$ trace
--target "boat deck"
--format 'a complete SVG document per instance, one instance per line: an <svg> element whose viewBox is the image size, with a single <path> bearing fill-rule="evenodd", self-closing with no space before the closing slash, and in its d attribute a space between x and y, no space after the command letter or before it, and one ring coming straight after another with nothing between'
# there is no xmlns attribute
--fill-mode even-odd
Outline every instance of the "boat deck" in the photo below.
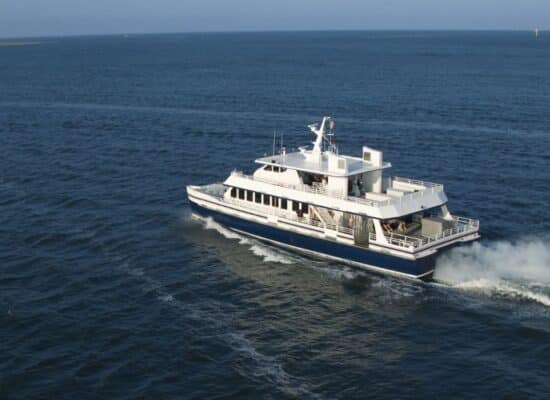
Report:
<svg viewBox="0 0 550 400"><path fill-rule="evenodd" d="M409 252L415 252L462 237L476 234L479 229L479 221L467 218L459 217L453 217L451 227L436 235L424 236L421 234L420 227L412 229L405 234L391 231L384 231L384 244L389 245L390 247ZM194 189L209 196L215 197L218 201L276 217L276 220L280 220L284 223L290 223L299 224L296 226L312 227L316 227L327 233L331 231L337 234L342 234L353 240L354 234L353 229L337 224L326 223L308 216L299 216L294 211L277 209L259 204L247 202L237 199L226 199L224 195L226 188L222 183L216 183L214 184L193 187ZM369 232L369 241L373 243L380 243L375 232Z"/></svg>

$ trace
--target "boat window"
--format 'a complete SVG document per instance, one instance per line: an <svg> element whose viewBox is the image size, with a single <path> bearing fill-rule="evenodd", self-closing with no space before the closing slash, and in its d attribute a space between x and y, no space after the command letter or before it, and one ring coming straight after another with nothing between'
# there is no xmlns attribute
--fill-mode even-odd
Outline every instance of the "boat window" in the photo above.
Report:
<svg viewBox="0 0 550 400"><path fill-rule="evenodd" d="M246 194L246 197L247 201L253 201L253 192L249 190L248 190Z"/></svg>
<svg viewBox="0 0 550 400"><path fill-rule="evenodd" d="M270 196L264 194L263 199L264 206L265 205L270 205Z"/></svg>
<svg viewBox="0 0 550 400"><path fill-rule="evenodd" d="M274 172L279 173L279 167L275 166L274 165L273 170Z"/></svg>
<svg viewBox="0 0 550 400"><path fill-rule="evenodd" d="M238 192L239 196L238 195L239 199L244 199L245 197L245 190L243 189L239 189L239 194Z"/></svg>
<svg viewBox="0 0 550 400"><path fill-rule="evenodd" d="M277 207L278 207L279 203L279 198L274 196L272 198L272 206Z"/></svg>
<svg viewBox="0 0 550 400"><path fill-rule="evenodd" d="M272 171L272 166L270 165L266 165L264 168L264 170L268 171Z"/></svg>
<svg viewBox="0 0 550 400"><path fill-rule="evenodd" d="M346 167L345 159L338 159L338 169L345 169Z"/></svg>
<svg viewBox="0 0 550 400"><path fill-rule="evenodd" d="M286 168L282 168L281 166L280 171L281 173L286 171Z"/></svg>
<svg viewBox="0 0 550 400"><path fill-rule="evenodd" d="M299 202L293 201L292 202L292 210L294 211L298 211L299 209Z"/></svg>
<svg viewBox="0 0 550 400"><path fill-rule="evenodd" d="M283 199L285 198L281 199L281 208L286 210L287 208L287 199Z"/></svg>
<svg viewBox="0 0 550 400"><path fill-rule="evenodd" d="M371 153L366 151L363 154L363 160L366 161L370 162L371 160Z"/></svg>
<svg viewBox="0 0 550 400"><path fill-rule="evenodd" d="M232 198L236 197L237 190L234 186L233 188L232 186L230 194Z"/></svg>
<svg viewBox="0 0 550 400"><path fill-rule="evenodd" d="M256 192L255 195L255 202L257 203L261 203L261 193Z"/></svg>
<svg viewBox="0 0 550 400"><path fill-rule="evenodd" d="M301 205L301 209L303 214L307 214L308 212L308 204L306 203L302 203Z"/></svg>

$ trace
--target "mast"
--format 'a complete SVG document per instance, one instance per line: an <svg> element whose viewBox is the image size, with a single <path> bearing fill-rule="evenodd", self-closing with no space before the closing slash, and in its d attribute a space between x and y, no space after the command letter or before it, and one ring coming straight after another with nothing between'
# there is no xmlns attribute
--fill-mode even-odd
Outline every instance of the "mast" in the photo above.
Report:
<svg viewBox="0 0 550 400"><path fill-rule="evenodd" d="M317 128L317 124L312 124L308 126L312 132L316 135L316 139L313 143L312 155L313 154L319 155L322 154L322 142L324 138L326 123L332 120L330 116L324 116L320 128Z"/></svg>

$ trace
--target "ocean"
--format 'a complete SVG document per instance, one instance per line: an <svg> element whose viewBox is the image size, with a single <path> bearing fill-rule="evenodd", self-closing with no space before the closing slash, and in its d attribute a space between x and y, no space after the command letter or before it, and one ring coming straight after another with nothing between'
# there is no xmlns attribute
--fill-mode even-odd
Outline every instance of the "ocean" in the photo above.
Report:
<svg viewBox="0 0 550 400"><path fill-rule="evenodd" d="M382 31L181 34L36 38L23 46L0 45L0 399L443 399L542 399L550 397L550 34L536 39L531 32L428 32ZM287 252L238 235L211 221L192 220L184 186L222 181L234 167L251 173L254 159L271 152L274 131L283 136L288 150L314 140L306 125L326 115L334 116L336 136L342 153L359 155L363 144L379 149L393 165L391 174L444 183L452 213L480 219L482 241L448 252L438 262L434 282L414 282L380 275Z"/></svg>

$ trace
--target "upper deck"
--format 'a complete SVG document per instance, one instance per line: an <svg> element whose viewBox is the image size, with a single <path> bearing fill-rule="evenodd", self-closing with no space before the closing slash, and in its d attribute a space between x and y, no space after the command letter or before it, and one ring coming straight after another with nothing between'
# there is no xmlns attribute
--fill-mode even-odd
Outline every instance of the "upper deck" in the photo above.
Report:
<svg viewBox="0 0 550 400"><path fill-rule="evenodd" d="M390 162L383 162L383 152L364 146L360 157L340 155L334 141L333 127L335 122L329 117L324 117L320 126L313 124L308 126L316 136L312 149L301 147L299 152L286 153L283 147L279 153L257 159L256 163L264 165L249 176L234 171L225 182L226 185L283 197L288 199L352 213L367 215L379 218L393 218L417 212L421 210L441 206L447 201L442 185L400 178L383 177L383 171L391 167Z"/></svg>
<svg viewBox="0 0 550 400"><path fill-rule="evenodd" d="M233 171L223 184L227 186L251 190L284 198L294 201L298 201L332 209L384 219L393 218L414 213L420 210L429 209L444 205L447 201L443 185L397 177L386 178L386 193L377 193L367 192L362 197L349 195L347 191L332 190L324 184L310 185L301 183L293 184L268 178L262 178L257 176L247 175L239 171ZM400 194L388 195L388 189L393 189Z"/></svg>
<svg viewBox="0 0 550 400"><path fill-rule="evenodd" d="M391 163L387 162L378 165L373 162L364 160L360 158L340 155L335 155L338 160L342 160L344 168L336 169L330 167L329 160L330 155L322 154L318 160L312 160L311 156L311 151L303 151L284 154L279 154L260 158L255 160L256 163L267 165L278 166L282 168L287 168L310 173L331 176L347 177L368 172L391 168Z"/></svg>

